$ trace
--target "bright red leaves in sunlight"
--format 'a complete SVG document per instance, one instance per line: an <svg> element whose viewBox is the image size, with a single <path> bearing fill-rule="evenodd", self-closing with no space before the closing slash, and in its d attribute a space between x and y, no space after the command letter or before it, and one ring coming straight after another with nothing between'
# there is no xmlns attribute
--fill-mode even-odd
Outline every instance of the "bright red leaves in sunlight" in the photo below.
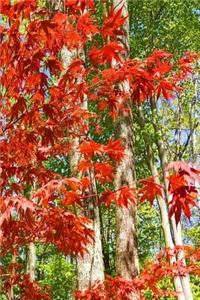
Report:
<svg viewBox="0 0 200 300"><path fill-rule="evenodd" d="M169 218L173 215L175 216L176 224L178 224L181 218L181 214L184 213L189 220L191 216L191 207L195 207L199 208L197 201L199 194L197 187L197 185L200 181L200 171L190 166L190 164L185 162L172 162L167 166L166 171L171 173L167 177L168 183L167 199L164 193L164 187L156 182L156 178L151 177L140 181L143 186L139 189L140 201L149 200L152 205L157 196L166 198L164 200L169 202Z"/></svg>
<svg viewBox="0 0 200 300"><path fill-rule="evenodd" d="M200 171L192 167L188 164L184 162L173 162L168 165L168 170L175 170L175 174L168 175L169 186L170 200L169 204L170 206L169 216L175 215L175 219L177 224L179 223L181 216L182 210L186 216L189 220L191 216L191 207L198 207L196 199L197 200L199 196L199 192L197 187L200 180Z"/></svg>
<svg viewBox="0 0 200 300"><path fill-rule="evenodd" d="M100 49L93 48L90 52L90 58L94 65L97 63L102 64L107 64L111 65L112 61L114 60L117 62L122 62L120 55L120 53L126 52L125 48L123 46L116 42L109 42L109 43Z"/></svg>
<svg viewBox="0 0 200 300"><path fill-rule="evenodd" d="M142 202L147 199L148 199L151 204L152 205L155 198L158 196L162 197L163 195L162 186L160 184L156 183L154 178L152 177L150 177L150 178L142 180L141 181L143 187L139 189L139 192L141 195L140 201Z"/></svg>
<svg viewBox="0 0 200 300"><path fill-rule="evenodd" d="M123 30L121 29L127 18L128 17L123 17L122 12L123 14L123 8L120 9L116 11L112 8L104 19L103 24L101 30L101 32L104 38L111 37L114 39L115 39L119 36L121 36L125 34Z"/></svg>

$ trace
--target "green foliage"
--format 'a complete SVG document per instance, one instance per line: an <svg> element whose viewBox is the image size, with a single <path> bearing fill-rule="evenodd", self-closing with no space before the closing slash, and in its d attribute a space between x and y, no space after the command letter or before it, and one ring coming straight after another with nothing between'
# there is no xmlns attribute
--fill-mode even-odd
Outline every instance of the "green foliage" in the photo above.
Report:
<svg viewBox="0 0 200 300"><path fill-rule="evenodd" d="M174 289L173 284L171 278L167 277L166 277L158 283L158 288L163 289L161 290L171 291L169 290L173 291ZM169 296L164 296L159 298L162 300L175 300L176 298L177 297Z"/></svg>
<svg viewBox="0 0 200 300"><path fill-rule="evenodd" d="M7 298L5 294L3 292L3 287L1 279L0 281L0 300L7 300Z"/></svg>
<svg viewBox="0 0 200 300"><path fill-rule="evenodd" d="M172 292L173 288L173 284L170 278L166 277L158 283L157 287L160 289L169 291L170 289ZM155 299L152 294L152 291L148 290L145 293L145 299L147 300L151 300ZM169 296L160 296L159 299L162 300L175 300L176 298L177 297Z"/></svg>
<svg viewBox="0 0 200 300"><path fill-rule="evenodd" d="M47 161L45 165L45 167L63 176L69 176L70 170L69 162L69 158L67 156L61 155L56 158L52 158Z"/></svg>
<svg viewBox="0 0 200 300"><path fill-rule="evenodd" d="M193 294L194 300L199 300L200 298L200 277L196 275L191 275L190 280L191 278L191 286Z"/></svg>
<svg viewBox="0 0 200 300"><path fill-rule="evenodd" d="M197 244L200 243L200 227L198 223L197 226L198 227L190 227L185 230L185 235L188 239L189 237L195 245L199 245Z"/></svg>
<svg viewBox="0 0 200 300"><path fill-rule="evenodd" d="M47 260L38 264L38 268L37 268L39 273L42 274L43 279L39 281L41 285L46 287L51 286L50 294L52 295L53 299L54 300L73 299L72 296L76 283L75 276L75 269L74 265L70 262L69 257L67 258L64 257L59 254L55 253L56 254L51 255Z"/></svg>
<svg viewBox="0 0 200 300"><path fill-rule="evenodd" d="M151 207L150 204L146 202L139 206L138 211L138 229L139 227L138 233L139 255L139 259L141 267L142 267L146 260L153 258L158 251L164 246L163 243L163 239L162 232L160 226L160 220L158 212L158 208Z"/></svg>
<svg viewBox="0 0 200 300"><path fill-rule="evenodd" d="M129 5L131 34L131 48L132 50L131 55L134 57L143 57L151 53L156 48L164 49L179 54L189 51L198 52L199 48L200 31L199 10L199 0L134 0L136 1L128 0Z"/></svg>
<svg viewBox="0 0 200 300"><path fill-rule="evenodd" d="M39 7L44 7L46 5L46 1L44 0L38 0L37 2Z"/></svg>

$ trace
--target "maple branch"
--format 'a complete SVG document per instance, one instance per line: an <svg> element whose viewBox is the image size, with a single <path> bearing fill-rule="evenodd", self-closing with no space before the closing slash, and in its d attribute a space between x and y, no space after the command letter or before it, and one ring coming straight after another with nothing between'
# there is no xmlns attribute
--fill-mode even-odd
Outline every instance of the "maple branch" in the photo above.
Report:
<svg viewBox="0 0 200 300"><path fill-rule="evenodd" d="M96 193L90 194L83 196L79 197L82 199L86 199L94 197L98 197L98 199L100 195L106 196L109 195L117 193L119 191L124 189L124 187L121 187L121 188L111 191L107 192L103 194L103 192L101 193Z"/></svg>
<svg viewBox="0 0 200 300"><path fill-rule="evenodd" d="M200 124L199 120L195 125L190 132L187 137L187 140L182 151L179 153L179 160L180 160L187 149L188 146L193 134L195 130Z"/></svg>
<svg viewBox="0 0 200 300"><path fill-rule="evenodd" d="M10 121L8 124L2 131L4 133L9 129L21 119L26 115L28 114L28 110L31 108L29 106L26 111L19 116L12 122ZM43 105L42 105L38 107L34 109L33 110L34 113L35 111L40 109L43 108Z"/></svg>
<svg viewBox="0 0 200 300"><path fill-rule="evenodd" d="M17 119L12 122L8 123L8 125L2 130L4 134L8 129L9 129L15 124L22 118L24 117L22 116L25 116L27 112L28 111L25 112L18 117Z"/></svg>

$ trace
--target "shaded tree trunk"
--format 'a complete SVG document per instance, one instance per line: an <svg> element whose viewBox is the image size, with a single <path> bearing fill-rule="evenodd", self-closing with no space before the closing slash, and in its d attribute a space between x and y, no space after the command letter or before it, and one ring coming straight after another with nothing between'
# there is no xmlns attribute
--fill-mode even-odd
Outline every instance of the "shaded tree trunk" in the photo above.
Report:
<svg viewBox="0 0 200 300"><path fill-rule="evenodd" d="M91 287L96 281L104 281L104 269L103 254L100 223L100 214L98 205L98 201L97 197L88 197L88 201L84 202L84 207L80 208L77 207L77 211L79 215L85 216L89 218L92 222L87 227L93 230L95 235L93 241L86 247L87 251L83 257L79 256L77 258L78 285L79 290L84 291ZM80 159L80 155L77 151L78 146L80 142L79 138L75 138L73 141L73 145L71 153L71 160L70 165L72 172L72 174L77 175L76 167ZM91 186L88 192L88 196L91 194L96 196L97 192L95 179L93 171L89 174L91 181ZM87 99L83 102L82 107L87 108ZM80 172L77 176L81 177Z"/></svg>
<svg viewBox="0 0 200 300"><path fill-rule="evenodd" d="M193 78L194 94L194 96L192 100L191 99L191 104L189 114L189 118L190 136L191 134L190 143L190 161L193 163L197 163L198 157L198 153L197 144L198 146L197 139L197 128L200 123L198 119L198 104L199 84L199 75L197 72L196 78Z"/></svg>
<svg viewBox="0 0 200 300"><path fill-rule="evenodd" d="M93 230L95 235L94 239L91 244L87 245L87 253L82 257L77 258L78 284L78 288L82 291L84 291L91 287L97 280L104 280L104 270L102 248L101 238L100 223L98 203L96 198L90 198L89 202L85 205L84 209L77 208L78 214L86 216L90 218L92 222L87 226ZM79 138L74 138L72 142L73 146L71 152L71 165L70 163L71 173L80 177L81 177L81 174L77 174L76 169L80 156L77 151L77 148L80 142ZM84 52L82 48L79 53L70 51L65 47L61 51L61 55L62 59L65 69L67 69L69 65L73 60L74 56L80 56L84 61ZM52 1L48 0L48 5L50 9L54 11L56 10L63 11L64 9L64 0L56 1ZM87 193L96 194L96 187L94 175L90 173L91 179L91 190ZM79 103L81 107L87 109L87 98L85 97L84 101ZM80 82L82 81L82 78L79 78Z"/></svg>
<svg viewBox="0 0 200 300"><path fill-rule="evenodd" d="M136 207L132 204L127 208L123 208L117 207L116 210L116 273L126 279L131 279L137 275L139 270L138 255L137 239L136 226ZM132 116L129 109L127 109L127 112L123 111L120 116L119 132L119 136L124 139L125 146L126 148L125 155L122 161L117 170L116 175L115 187L118 191L122 186L127 185L130 187L135 187L135 165L134 144L133 121ZM118 10L123 6L123 15L128 17L128 12L127 1L124 0L120 1L113 1L114 9ZM126 33L123 42L128 51L130 47L129 42L129 23L128 18L124 25L124 29ZM129 87L128 83L125 83L120 87L126 91L129 91ZM133 299L138 297L133 295Z"/></svg>
<svg viewBox="0 0 200 300"><path fill-rule="evenodd" d="M173 236L171 230L170 222L168 214L168 206L164 198L163 198L159 196L157 197L161 215L161 224L164 235L164 238L166 247L171 247L169 248L173 249L175 245L174 246ZM156 183L160 183L159 177L159 173L155 164L154 154L150 144L149 145L149 140L147 135L145 133L143 136L145 144L147 155L147 163L151 172L152 176L154 176ZM183 289L181 279L180 277L175 277L174 280L174 284L176 292L178 292L178 299L181 300L186 300L186 299L183 293ZM145 125L145 121L142 108L140 105L138 108L139 123L142 129ZM172 256L170 259L170 263L173 265L176 261L176 257Z"/></svg>
<svg viewBox="0 0 200 300"><path fill-rule="evenodd" d="M116 207L116 239L116 273L126 279L131 279L137 275L139 270L137 247L136 219L136 210L135 205L129 205L129 208L123 207L125 208ZM125 156L121 164L117 170L115 185L116 190L120 189L123 185L128 185L131 187L135 187L135 165L133 147L133 135L132 126L131 122L130 115L127 114L127 116L123 115L123 124L121 121L120 128L120 136L125 140L125 144L127 148L125 152Z"/></svg>
<svg viewBox="0 0 200 300"><path fill-rule="evenodd" d="M78 282L78 286L79 290L84 291L91 287L96 281L103 281L104 279L104 268L102 250L101 235L100 230L99 209L97 205L93 205L93 216L90 216L92 222L88 227L94 231L95 235L94 241L89 245L87 247L87 253L82 257L78 257L77 260Z"/></svg>

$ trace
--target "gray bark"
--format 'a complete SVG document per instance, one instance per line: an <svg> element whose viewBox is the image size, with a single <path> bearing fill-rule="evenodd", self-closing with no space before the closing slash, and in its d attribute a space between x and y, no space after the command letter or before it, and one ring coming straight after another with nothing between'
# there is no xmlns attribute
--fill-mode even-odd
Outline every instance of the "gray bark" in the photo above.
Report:
<svg viewBox="0 0 200 300"><path fill-rule="evenodd" d="M163 180L164 180L165 192L166 203L168 204L170 201L170 196L168 193L168 184L166 179L168 175L165 170L166 167L168 163L167 155L167 151L163 142L161 138L157 138L157 146L160 160L161 164ZM180 222L176 225L174 214L171 219L172 225L173 234L175 245L176 246L183 246L181 228L181 222ZM192 300L193 298L190 283L189 274L188 276L182 277L181 280L184 295L186 300ZM155 113L158 114L158 112L156 104L153 98L151 101L152 116L153 114L153 117ZM153 122L154 129L156 133L160 133L159 126L160 125L155 122ZM179 257L183 262L186 266L186 264L183 251L181 251Z"/></svg>
<svg viewBox="0 0 200 300"><path fill-rule="evenodd" d="M48 0L46 1L48 8L49 8L53 11L64 11L65 0Z"/></svg>
<svg viewBox="0 0 200 300"><path fill-rule="evenodd" d="M136 207L134 204L130 204L127 208L125 206L124 208L118 207L116 209L116 271L117 275L121 276L125 279L133 279L137 275L139 271L138 252L137 237L136 226ZM120 189L122 186L127 185L132 188L135 187L135 164L134 145L134 141L133 122L131 113L123 111L120 116L119 132L119 136L124 139L124 143L126 148L125 155L121 163L117 169L116 176L115 186L116 190ZM119 1L114 0L113 3L115 10L119 10L123 6L123 15L128 17L128 12L127 1L123 0ZM124 37L123 41L123 45L129 50L130 46L129 41L129 23L128 18L124 25L124 29L126 33L126 37ZM121 89L122 89L128 92L129 90L129 85L126 81L121 85ZM138 295L133 294L131 299L138 299ZM130 108L128 104L126 108ZM113 62L113 66L116 64Z"/></svg>
<svg viewBox="0 0 200 300"><path fill-rule="evenodd" d="M117 207L116 210L116 262L116 270L117 274L127 279L131 279L137 275L139 270L137 247L136 219L136 210L135 205L131 204L128 208L124 207L125 208ZM126 147L125 156L117 170L115 185L116 190L120 189L124 185L128 185L131 187L135 187L135 169L134 171L135 164L133 150L133 133L132 128L130 122L130 117L128 114L127 116L123 115L123 124L121 121L120 128L120 137L124 138Z"/></svg>
<svg viewBox="0 0 200 300"><path fill-rule="evenodd" d="M170 226L170 223L168 215L168 207L166 201L162 197L158 196L157 198L160 209L161 215L161 223L164 235L164 236L166 247L170 247L173 250L174 246L173 238ZM144 134L144 138L147 154L147 162L149 166L152 176L154 176L157 183L160 183L158 170L157 169L154 162L154 155L147 136L145 135ZM181 279L180 277L175 277L174 280L174 284L176 292L179 292L178 299L179 300L187 300L184 295L183 293L183 289ZM143 112L141 107L140 105L138 109L139 111L139 122L142 129L145 125L145 122ZM170 258L170 263L173 265L176 261L176 257L174 256Z"/></svg>
<svg viewBox="0 0 200 300"><path fill-rule="evenodd" d="M79 290L84 291L91 287L97 281L103 281L104 279L104 275L103 258L102 251L101 236L100 229L99 210L97 206L93 209L93 217L92 222L88 227L94 231L95 235L94 241L89 245L87 247L87 253L82 257L78 257L77 260L78 282L78 286Z"/></svg>
<svg viewBox="0 0 200 300"><path fill-rule="evenodd" d="M30 277L30 281L33 282L35 279L36 260L36 248L34 243L32 242L31 242L28 247L28 254L27 269L27 273L28 273Z"/></svg>
<svg viewBox="0 0 200 300"><path fill-rule="evenodd" d="M86 247L87 253L82 257L77 257L78 282L78 288L83 291L84 291L90 287L98 280L104 280L104 272L103 259L101 238L100 227L99 214L99 210L96 201L93 199L91 199L92 203L90 206L92 205L92 223L88 227L94 230L95 236L93 242ZM84 54L81 48L78 54L77 51L69 51L65 46L61 51L61 55L65 71L73 60L74 57L78 56L84 59ZM74 138L73 143L71 154L71 166L72 172L76 172L76 167L80 159L80 155L78 153L77 148L80 142L79 138ZM53 11L57 10L62 11L64 10L64 0L47 0L49 8ZM87 109L87 99L85 96L85 100L79 105L83 108ZM79 209L79 214L83 215L87 214L87 206L85 211ZM94 190L95 183L92 183ZM80 77L80 81L82 80ZM78 175L81 176L81 174Z"/></svg>
<svg viewBox="0 0 200 300"><path fill-rule="evenodd" d="M86 249L87 251L83 257L79 256L77 258L78 284L79 290L84 291L91 287L96 281L104 281L104 270L103 257L101 237L100 227L99 210L97 200L96 198L89 198L89 202L84 209L77 209L79 215L83 215L89 217L92 222L88 226L88 228L92 229L95 235L94 239L91 243L87 245ZM70 51L66 48L61 49L61 53L63 64L66 71L70 64L76 56L80 57L84 60L84 53L80 50L78 54L77 51ZM72 142L73 144L71 151L71 161L70 165L72 172L81 177L81 174L77 174L76 169L78 163L80 159L80 156L77 150L78 146L80 142L79 138L74 138ZM94 174L90 174L92 183L91 190L87 193L95 194L97 193L96 188L95 179L93 175ZM81 108L87 109L87 98L85 97L84 101L80 104ZM82 78L78 79L81 83Z"/></svg>

